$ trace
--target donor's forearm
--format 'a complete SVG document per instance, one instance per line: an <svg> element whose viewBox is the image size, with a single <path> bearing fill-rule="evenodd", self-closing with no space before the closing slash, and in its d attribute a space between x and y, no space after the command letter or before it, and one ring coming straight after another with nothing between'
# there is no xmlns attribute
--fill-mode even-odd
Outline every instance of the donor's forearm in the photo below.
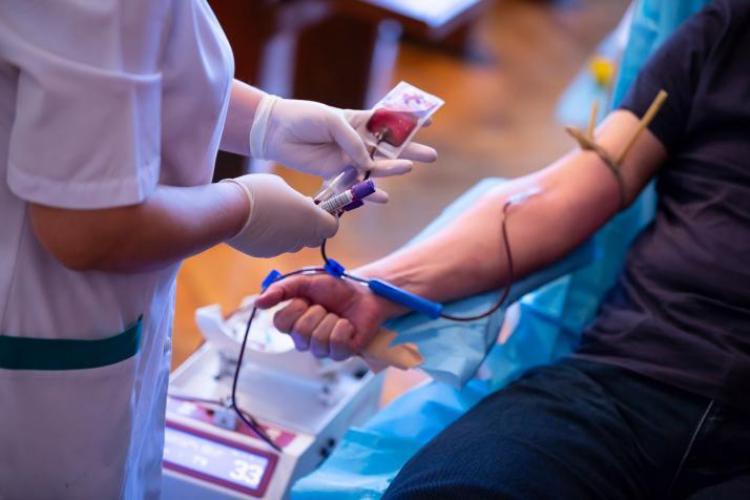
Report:
<svg viewBox="0 0 750 500"><path fill-rule="evenodd" d="M618 183L597 154L575 150L539 172L503 184L477 201L471 208L459 216L440 232L420 243L399 251L360 269L360 275L379 277L430 299L443 302L499 287L507 281L509 266L502 229L504 219L513 261L513 276L517 279L554 262L580 244L617 213L621 205ZM645 132L636 143L621 168L627 201L631 201L654 174L666 155L663 147L650 132ZM614 155L621 150L639 120L629 112L617 111L601 126L597 135L598 142ZM402 312L394 306L393 314Z"/></svg>

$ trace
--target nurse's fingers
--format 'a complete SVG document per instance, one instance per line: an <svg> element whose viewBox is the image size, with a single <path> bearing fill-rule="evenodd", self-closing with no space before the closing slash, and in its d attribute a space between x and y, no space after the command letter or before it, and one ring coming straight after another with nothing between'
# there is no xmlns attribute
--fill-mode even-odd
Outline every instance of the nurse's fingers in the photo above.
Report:
<svg viewBox="0 0 750 500"><path fill-rule="evenodd" d="M273 323L276 328L283 333L287 333L291 332L293 326L299 317L303 315L307 310L309 306L308 302L304 299L296 298L274 315Z"/></svg>
<svg viewBox="0 0 750 500"><path fill-rule="evenodd" d="M358 168L371 168L373 162L362 139L353 127L342 113L336 112L327 117L327 121L330 134L334 140L341 148L353 161Z"/></svg>
<svg viewBox="0 0 750 500"><path fill-rule="evenodd" d="M322 358L330 356L330 350L329 341L332 331L338 320L338 316L332 313L328 313L317 326L312 333L310 350L315 357Z"/></svg>
<svg viewBox="0 0 750 500"><path fill-rule="evenodd" d="M371 116L373 112L370 110L359 110L347 109L343 110L344 118L351 124L353 128L358 129L365 126L365 125Z"/></svg>
<svg viewBox="0 0 750 500"><path fill-rule="evenodd" d="M305 246L310 247L316 247L320 245L324 239L330 238L336 234L339 228L339 219L311 202L311 204L314 208L313 212L314 218L310 217L311 227L312 231L310 232L309 237L305 242Z"/></svg>
<svg viewBox="0 0 750 500"><path fill-rule="evenodd" d="M375 192L363 200L367 202L379 204L384 204L389 202L389 196L387 192L383 190L378 188Z"/></svg>
<svg viewBox="0 0 750 500"><path fill-rule="evenodd" d="M347 320L340 317L334 326L330 336L330 356L333 360L342 361L354 355L350 348L350 344L354 336L354 326Z"/></svg>
<svg viewBox="0 0 750 500"><path fill-rule="evenodd" d="M296 347L300 350L307 350L310 344L310 338L312 333L321 321L326 316L327 312L321 305L313 305L306 310L297 320L294 324L291 330Z"/></svg>
<svg viewBox="0 0 750 500"><path fill-rule="evenodd" d="M434 148L418 143L412 142L406 146L400 155L400 158L422 163L432 163L436 161L438 157L438 153Z"/></svg>
<svg viewBox="0 0 750 500"><path fill-rule="evenodd" d="M406 159L378 159L373 165L370 171L372 177L385 177L401 175L411 172L413 168L413 161Z"/></svg>

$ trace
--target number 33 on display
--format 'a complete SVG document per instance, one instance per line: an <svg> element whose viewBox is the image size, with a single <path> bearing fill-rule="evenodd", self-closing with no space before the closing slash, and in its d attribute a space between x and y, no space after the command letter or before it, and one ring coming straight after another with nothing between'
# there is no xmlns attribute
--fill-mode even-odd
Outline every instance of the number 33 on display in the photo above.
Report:
<svg viewBox="0 0 750 500"><path fill-rule="evenodd" d="M236 459L234 462L234 468L230 473L230 478L239 481L246 483L252 486L257 486L260 481L263 471L262 467L257 464L253 464L242 460Z"/></svg>

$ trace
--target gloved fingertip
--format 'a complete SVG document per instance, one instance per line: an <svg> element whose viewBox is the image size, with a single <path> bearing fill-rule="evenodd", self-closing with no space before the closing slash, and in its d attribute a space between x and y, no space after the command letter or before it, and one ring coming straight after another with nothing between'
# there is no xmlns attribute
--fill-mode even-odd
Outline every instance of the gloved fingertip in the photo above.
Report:
<svg viewBox="0 0 750 500"><path fill-rule="evenodd" d="M425 163L432 163L438 160L438 152L433 148L428 146L420 145L421 147L419 153L419 159L415 161L419 161Z"/></svg>
<svg viewBox="0 0 750 500"><path fill-rule="evenodd" d="M380 162L376 162L371 172L373 177L387 177L407 174L413 170L414 166L413 161L400 159L398 160L390 160L386 162L382 161Z"/></svg>
<svg viewBox="0 0 750 500"><path fill-rule="evenodd" d="M398 163L394 164L391 170L400 174L408 173L412 171L414 167L414 163L409 160L398 160Z"/></svg>
<svg viewBox="0 0 750 500"><path fill-rule="evenodd" d="M334 236L335 236L339 228L337 223L336 225L331 227L325 234L324 239L328 239L333 237Z"/></svg>
<svg viewBox="0 0 750 500"><path fill-rule="evenodd" d="M389 195L387 192L380 189L377 189L375 192L364 200L366 202L380 204L385 204L389 202Z"/></svg>
<svg viewBox="0 0 750 500"><path fill-rule="evenodd" d="M418 143L411 143L401 152L401 158L411 160L422 163L432 163L438 160L438 153L434 148Z"/></svg>
<svg viewBox="0 0 750 500"><path fill-rule="evenodd" d="M325 239L330 238L336 234L339 228L339 218L327 212L323 211L325 215L322 221L320 229L318 233L321 238Z"/></svg>

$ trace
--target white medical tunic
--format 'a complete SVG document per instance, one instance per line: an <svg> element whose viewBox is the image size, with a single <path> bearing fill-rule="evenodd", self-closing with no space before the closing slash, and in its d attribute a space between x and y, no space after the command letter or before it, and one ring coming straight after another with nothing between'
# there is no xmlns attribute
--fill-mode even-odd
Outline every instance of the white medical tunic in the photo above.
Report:
<svg viewBox="0 0 750 500"><path fill-rule="evenodd" d="M29 203L74 209L98 209L142 203L159 185L191 186L209 183L228 105L233 68L230 46L205 0L5 0L0 3L0 277L0 336L16 338L104 340L128 329L142 317L140 351L131 357L101 366L82 369L0 369L0 499L135 499L159 497L165 402L171 351L171 333L176 265L163 270L133 274L73 271L64 267L39 244L29 223Z"/></svg>

